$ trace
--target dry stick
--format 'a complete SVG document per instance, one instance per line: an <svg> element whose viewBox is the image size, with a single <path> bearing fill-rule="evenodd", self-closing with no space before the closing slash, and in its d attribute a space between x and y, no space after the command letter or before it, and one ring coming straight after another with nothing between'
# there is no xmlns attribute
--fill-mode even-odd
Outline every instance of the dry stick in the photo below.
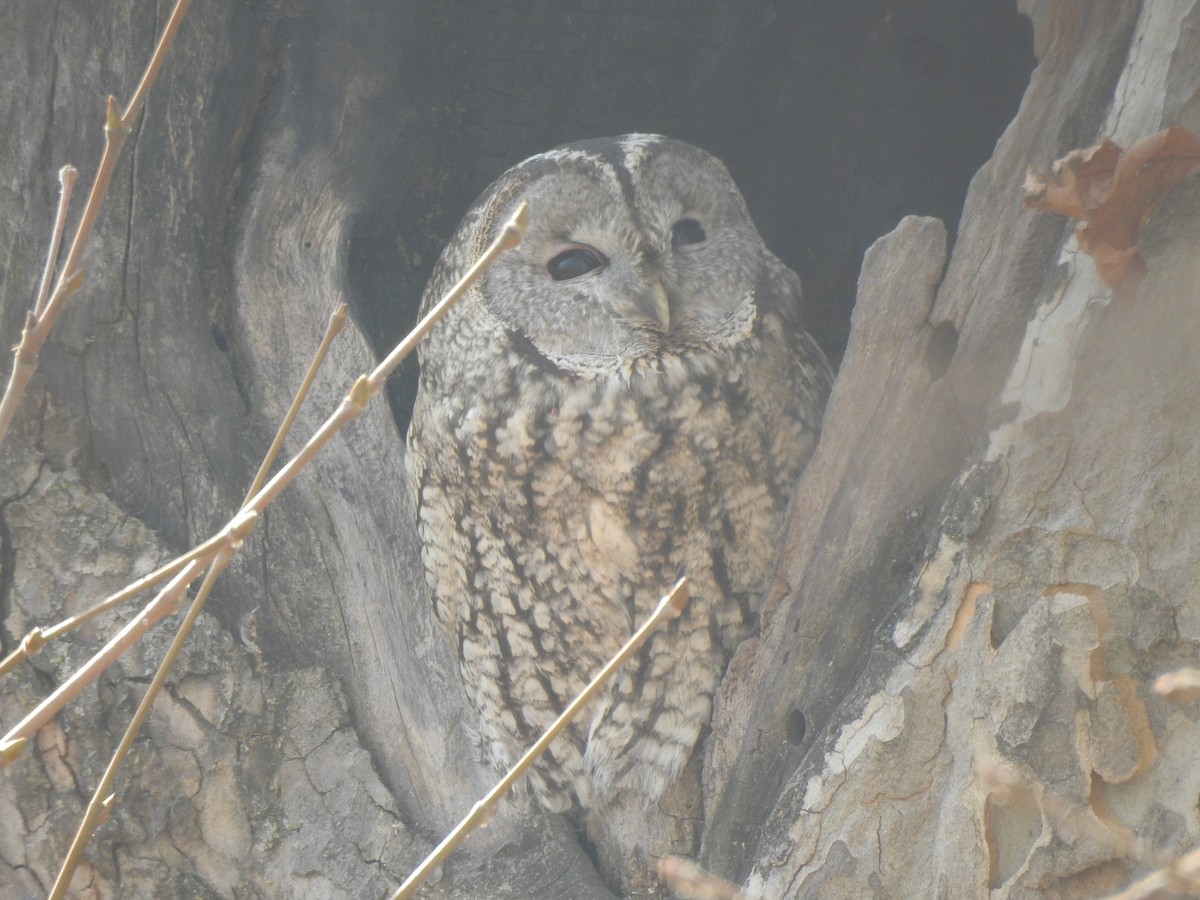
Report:
<svg viewBox="0 0 1200 900"><path fill-rule="evenodd" d="M220 533L204 542L201 547L221 547L232 541L238 541L253 528L258 514L284 489L343 425L357 417L370 399L381 389L388 375L502 253L520 243L528 224L528 206L522 201L493 242L463 276L369 376L361 376L336 410L297 454L290 459L272 479L250 499ZM86 664L87 677L81 669L0 740L0 769L19 756L24 740L52 717L85 685L95 678L137 638L131 635L119 651L110 651L111 646L154 608L159 619L166 613L159 601L176 586L176 580L97 655L105 655L105 664L93 666L95 657ZM191 581L198 575L199 567L185 562ZM195 549L189 555L198 563Z"/></svg>
<svg viewBox="0 0 1200 900"><path fill-rule="evenodd" d="M304 399L307 395L315 378L327 355L333 341L344 328L347 318L347 304L340 301L330 315L321 341L294 399L285 416L243 501L243 507L255 495L265 481L268 473L281 452L283 443L290 431Z"/></svg>
<svg viewBox="0 0 1200 900"><path fill-rule="evenodd" d="M1085 811L1047 789L1037 795L1033 789L1036 782L1029 781L1007 762L985 761L978 766L980 775L1006 793L1023 795L1031 799L1050 817L1057 818L1056 827L1071 828L1112 849L1122 857L1157 867L1153 873L1122 891L1108 896L1105 900L1150 900L1168 896L1191 897L1200 894L1200 849L1172 860L1165 858L1145 841L1100 819L1088 818ZM1155 684L1155 692L1174 700L1195 700L1195 692L1200 686L1200 670L1183 669L1160 677Z"/></svg>
<svg viewBox="0 0 1200 900"><path fill-rule="evenodd" d="M342 426L360 414L366 402L382 388L390 374L501 253L518 245L528 225L528 205L522 202L491 245L459 281L370 374L359 379L339 408L304 447L249 504L257 512L266 507ZM0 677L26 658L39 652L47 641L78 626L159 582L176 574L196 559L210 558L226 540L222 532L109 597L85 612L63 621L48 629L33 628L14 652L0 662ZM0 758L3 754L3 739L0 739ZM235 518L228 527L235 527L239 521Z"/></svg>
<svg viewBox="0 0 1200 900"><path fill-rule="evenodd" d="M83 612L65 619L48 628L36 627L30 630L17 648L0 662L0 676L4 675L23 660L40 652L46 644L162 581L173 576L194 560L210 561L225 540L224 535L217 535L190 551L146 575ZM306 394L333 339L344 328L347 312L345 303L340 303L331 315L323 338L298 393ZM274 442L264 458L273 462L277 457L285 436L290 429L299 408L293 403L275 436ZM256 491L265 473L260 472L254 483Z"/></svg>
<svg viewBox="0 0 1200 900"><path fill-rule="evenodd" d="M425 859L392 896L391 900L404 900L412 895L472 830L487 823L492 817L499 802L515 783L622 665L661 624L680 615L688 600L685 578L681 578L661 601L648 619L572 701L504 777L485 797L476 803L468 814Z"/></svg>
<svg viewBox="0 0 1200 900"><path fill-rule="evenodd" d="M674 893L692 900L747 900L747 893L737 885L706 871L694 861L668 855L660 860L658 867L659 874Z"/></svg>
<svg viewBox="0 0 1200 900"><path fill-rule="evenodd" d="M103 777L96 788L51 892L49 900L57 900L64 896L85 849L96 828L106 820L115 800L113 790L117 774L144 723L218 578L240 544L229 542L220 549L210 564L204 580L186 614L109 763ZM346 318L346 305L340 302L329 318L324 336L281 424L246 494L243 505L258 491L275 461L335 337L343 329Z"/></svg>
<svg viewBox="0 0 1200 900"><path fill-rule="evenodd" d="M1026 778L1016 767L1004 760L989 759L978 762L977 770L984 779L1002 792L997 798L1003 800L1004 796L1024 797L1037 805L1054 827L1061 830L1071 829L1113 849L1123 857L1157 866L1164 861L1146 842L1100 818L1088 815L1089 811L1069 801L1037 782Z"/></svg>
<svg viewBox="0 0 1200 900"><path fill-rule="evenodd" d="M461 278L369 375L360 376L336 410L307 442L246 505L243 510L228 524L235 527L241 517L260 512L280 493L343 426L360 415L368 401L379 393L391 373L433 327L466 292L478 277L490 267L499 255L519 244L528 225L528 204L522 201L491 244Z"/></svg>
<svg viewBox="0 0 1200 900"><path fill-rule="evenodd" d="M79 861L94 830L107 819L115 800L115 795L111 791L117 772L137 733L149 713L151 705L146 699L156 697L178 651L177 642L173 641L164 660L142 700L120 744L116 750L88 806L49 896L50 900L60 900L64 897ZM237 547L235 543L220 549L212 562L202 589L211 588L211 582L224 570ZM199 612L199 604L193 603L176 637L188 630ZM198 560L186 569L185 573L198 572L202 565Z"/></svg>
<svg viewBox="0 0 1200 900"><path fill-rule="evenodd" d="M0 739L0 767L6 766L18 756L23 742L50 720L68 703L105 671L154 624L177 609L179 599L188 586L203 570L203 560L194 560L182 571L136 616L119 631L107 644ZM255 521L252 517L223 535L224 542L239 542L253 527Z"/></svg>
<svg viewBox="0 0 1200 900"><path fill-rule="evenodd" d="M201 544L132 583L84 612L61 621L48 628L34 627L24 638L19 646L0 663L0 676L5 675L23 660L40 652L49 641L62 635L157 584L176 575L191 563L197 560L204 562L210 561L228 538L224 533L219 533ZM197 569L193 579L200 573Z"/></svg>
<svg viewBox="0 0 1200 900"><path fill-rule="evenodd" d="M124 115L119 113L114 96L108 96L105 123L105 146L100 163L59 279L47 302L40 296L33 309L27 316L7 387L0 403L0 444L4 440L19 403L37 367L40 350L66 302L82 283L84 274L78 267L93 228L123 146L161 68L190 0L178 0ZM49 268L57 254L56 248L47 263Z"/></svg>
<svg viewBox="0 0 1200 900"><path fill-rule="evenodd" d="M1184 668L1176 671L1164 674L1158 677L1153 685L1153 689L1156 694L1174 702L1185 702L1200 699L1200 670L1193 668Z"/></svg>
<svg viewBox="0 0 1200 900"><path fill-rule="evenodd" d="M1167 896L1190 897L1200 893L1200 850L1195 850L1187 854L1162 864L1157 870L1120 892L1110 895L1106 900L1147 900ZM1159 676L1152 687L1155 693L1173 702L1189 702L1200 699L1200 670L1193 668L1185 668Z"/></svg>
<svg viewBox="0 0 1200 900"><path fill-rule="evenodd" d="M1181 898L1194 897L1200 894L1200 850L1195 850L1177 859L1120 892L1108 896L1105 900L1160 900L1167 897L1177 897Z"/></svg>
<svg viewBox="0 0 1200 900"><path fill-rule="evenodd" d="M78 177L78 172L71 164L61 168L59 174L60 190L59 201L53 226L51 240L34 309L34 317L42 317L49 299L49 295L62 238L65 228L67 212L74 186Z"/></svg>

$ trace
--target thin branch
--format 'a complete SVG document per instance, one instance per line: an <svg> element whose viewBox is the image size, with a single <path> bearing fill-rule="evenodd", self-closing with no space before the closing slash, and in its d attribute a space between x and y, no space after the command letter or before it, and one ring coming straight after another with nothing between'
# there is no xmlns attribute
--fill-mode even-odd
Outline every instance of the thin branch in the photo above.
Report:
<svg viewBox="0 0 1200 900"><path fill-rule="evenodd" d="M57 713L82 686L94 680L148 628L177 604L179 594L199 573L198 549L203 548L222 548L231 542L238 543L252 530L259 514L282 491L345 424L358 416L370 399L378 393L390 372L416 344L502 253L520 243L528 223L528 205L522 202L493 242L460 280L417 325L387 358L368 376L360 376L336 410L296 455L292 457L270 481L250 498L222 531L185 556L191 558L182 572L98 654L0 740L0 769L18 755L17 740L32 736L33 732ZM155 618L142 624L152 613Z"/></svg>
<svg viewBox="0 0 1200 900"><path fill-rule="evenodd" d="M1155 867L1155 871L1122 891L1107 896L1105 900L1162 900L1173 897L1183 898L1200 896L1200 849L1179 857L1169 857L1157 851L1146 841L1093 815L1037 783L1026 778L1012 765L1002 761L990 760L979 763L978 769L983 778L1003 795L1020 796L1033 801L1060 828L1071 828L1114 851L1118 856ZM1200 673L1193 669L1184 669L1161 677L1155 685L1156 692L1175 699L1194 699L1188 692L1196 690Z"/></svg>
<svg viewBox="0 0 1200 900"><path fill-rule="evenodd" d="M113 638L0 739L0 758L5 766L11 761L12 745L20 739L32 737L37 730L51 719L86 686L92 683L150 628L164 617L177 609L180 598L190 584L202 571L204 563L195 559L182 571L135 617L120 630ZM252 517L240 527L244 530L231 532L225 540L236 543L253 528L254 521Z"/></svg>
<svg viewBox="0 0 1200 900"><path fill-rule="evenodd" d="M491 266L495 259L502 253L517 246L523 238L529 223L528 203L522 201L502 228L500 234L459 281L422 319L373 371L368 378L372 393L377 393L400 362L412 352L416 346L484 271Z"/></svg>
<svg viewBox="0 0 1200 900"><path fill-rule="evenodd" d="M26 635L17 648L0 662L0 678L22 661L38 653L50 642L179 572L193 560L211 561L224 539L222 535L217 535L204 543L146 575L83 612L67 618L47 628L35 627ZM339 303L330 316L324 335L299 391L298 396L306 395L318 370L323 363L333 339L343 330L347 315L346 303ZM252 484L251 492L257 492L278 455L284 439L290 429L299 408L294 400Z"/></svg>
<svg viewBox="0 0 1200 900"><path fill-rule="evenodd" d="M416 346L419 342L494 262L498 256L519 244L528 225L528 205L523 201L502 228L498 236L464 275L370 374L359 377L336 410L307 442L246 505L239 516L262 512L344 425L358 417L370 400L381 390L392 371ZM228 525L235 526L238 520L236 516Z"/></svg>
<svg viewBox="0 0 1200 900"><path fill-rule="evenodd" d="M1184 668L1160 676L1154 683L1153 689L1156 694L1174 702L1186 702L1200 699L1200 670L1193 668Z"/></svg>
<svg viewBox="0 0 1200 900"><path fill-rule="evenodd" d="M78 172L71 164L61 168L59 174L60 190L59 201L53 226L50 244L34 309L34 315L39 318L44 315L65 228L67 213L74 186L78 178Z"/></svg>
<svg viewBox="0 0 1200 900"><path fill-rule="evenodd" d="M344 328L347 318L347 305L340 301L330 315L321 341L302 382L251 484L243 501L243 508L261 488L280 453L285 440L320 368L326 357L333 341Z"/></svg>
<svg viewBox="0 0 1200 900"><path fill-rule="evenodd" d="M1200 850L1195 850L1179 858L1174 860L1122 891L1108 896L1105 900L1165 900L1165 898L1193 898L1200 894Z"/></svg>
<svg viewBox="0 0 1200 900"><path fill-rule="evenodd" d="M748 895L742 888L705 870L693 861L670 855L665 857L659 862L658 869L660 875L669 888L677 895L695 900L748 900Z"/></svg>
<svg viewBox="0 0 1200 900"><path fill-rule="evenodd" d="M528 207L523 202L482 256L370 376L359 377L339 407L306 444L265 487L261 487L335 334L345 325L345 307L342 303L332 314L322 343L240 510L219 536L204 543L219 542L207 575L110 763L88 806L52 891L51 898L62 898L94 830L106 820L116 799L112 789L118 772L207 599L215 580L256 522L259 514L344 424L360 414L366 403L381 390L388 374L479 277L500 254L520 243L528 223ZM177 605L178 597L203 567L200 559L194 557L157 597L106 646L0 741L0 765L6 765L21 754L30 736L86 685L106 669L148 626Z"/></svg>
<svg viewBox="0 0 1200 900"><path fill-rule="evenodd" d="M177 0L145 71L125 112L119 113L115 98L110 95L107 100L105 128L106 144L99 168L64 266L61 282L72 277L82 257L123 146L163 65L165 58L190 4L190 0Z"/></svg>
<svg viewBox="0 0 1200 900"><path fill-rule="evenodd" d="M165 60L166 55L181 24L183 16L187 10L191 0L178 0L166 24L145 71L126 109L121 118L122 124L127 130L131 128L142 108Z"/></svg>
<svg viewBox="0 0 1200 900"><path fill-rule="evenodd" d="M67 618L48 628L35 627L25 637L19 646L0 663L0 676L4 675L25 659L38 653L49 642L161 582L176 576L191 563L197 561L205 562L210 561L226 539L222 532L144 576L81 613Z"/></svg>
<svg viewBox="0 0 1200 900"><path fill-rule="evenodd" d="M1112 849L1123 857L1157 866L1164 861L1147 843L1129 832L1095 816L1091 811L1072 803L1039 783L1026 778L1014 765L1002 760L983 760L976 766L981 776L995 788L998 798L1019 797L1030 801L1042 811L1053 826L1059 829L1070 829Z"/></svg>
<svg viewBox="0 0 1200 900"><path fill-rule="evenodd" d="M152 707L216 580L227 566L237 548L231 544L221 549L210 565L203 583L179 628L111 759L101 780L95 790L50 894L50 900L60 900L65 894L77 866L95 829L106 820L115 800L113 788L117 774ZM197 569L201 566L198 562L192 565Z"/></svg>
<svg viewBox="0 0 1200 900"><path fill-rule="evenodd" d="M652 614L578 695L571 702L551 725L510 770L424 860L392 896L391 900L404 900L413 896L416 891L466 837L472 831L492 819L499 802L515 783L570 723L584 706L591 701L608 680L660 625L680 615L688 600L685 578L681 578L660 602Z"/></svg>
<svg viewBox="0 0 1200 900"><path fill-rule="evenodd" d="M63 897L95 829L106 820L115 799L114 787L117 774L144 723L217 580L238 548L238 543L230 541L221 548L210 564L204 580L186 614L109 763L104 776L96 788L54 885L50 900ZM328 320L325 332L299 388L247 492L243 505L258 491L275 461L335 337L343 330L346 319L346 304L340 302Z"/></svg>
<svg viewBox="0 0 1200 900"><path fill-rule="evenodd" d="M114 97L108 96L105 123L105 145L99 166L57 283L49 299L44 302L40 296L27 316L7 387L0 403L0 444L4 440L21 399L37 367L39 353L65 303L83 282L83 271L78 267L97 218L125 141L163 62L191 0L178 0L125 114L119 114Z"/></svg>

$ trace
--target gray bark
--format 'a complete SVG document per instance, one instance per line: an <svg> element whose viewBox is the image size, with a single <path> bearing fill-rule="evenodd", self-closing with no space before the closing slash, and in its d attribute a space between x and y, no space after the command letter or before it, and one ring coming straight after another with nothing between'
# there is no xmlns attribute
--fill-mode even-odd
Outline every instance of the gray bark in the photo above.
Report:
<svg viewBox="0 0 1200 900"><path fill-rule="evenodd" d="M1189 849L1196 832L1194 774L1195 709L1171 705L1149 691L1155 675L1195 661L1197 365L1195 361L1196 185L1187 185L1165 204L1144 239L1152 270L1133 305L1117 305L1060 223L1020 210L1017 201L1024 164L1052 155L1072 112L1108 106L1097 132L1123 143L1172 124L1196 125L1195 8L1191 5L1030 5L1042 61L1016 119L971 187L957 246L939 285L941 231L935 222L908 220L867 254L848 348L818 450L796 498L783 578L787 586L757 645L742 647L715 723L707 861L770 896L1092 896L1119 889L1140 867L1087 830L1088 821L1141 837L1167 856ZM1003 761L1012 764L1034 793L1052 792L1078 816L1066 829L1028 797L1005 798L979 767ZM788 708L833 725L798 744L787 740ZM749 855L732 838L764 821L760 839ZM947 366L938 333L949 325L958 340Z"/></svg>
<svg viewBox="0 0 1200 900"><path fill-rule="evenodd" d="M911 41L912 18L870 19L867 3L838 26L865 39L857 82L817 35L821 22L763 4L560 10L549 16L476 12L450 23L436 4L195 4L122 162L86 262L88 281L59 326L0 460L0 607L5 651L31 627L74 612L220 527L234 510L340 295L352 301L356 323L337 343L289 445L294 450L403 326L437 250L474 193L511 162L565 139L651 127L702 144L730 161L771 244L812 283L817 331L834 350L846 332L832 316L846 262L905 212L939 212L957 238L932 218L906 218L866 254L849 339L819 450L796 494L761 635L741 645L724 683L704 757L703 864L768 896L1078 895L1119 887L1139 869L1094 839L1060 830L1032 803L1002 804L975 766L1002 758L1081 809L1177 853L1197 831L1196 712L1151 697L1151 677L1196 658L1197 384L1196 189L1187 184L1164 204L1144 242L1151 272L1134 305L1115 305L1060 219L1020 208L1023 172L1108 133L1121 143L1174 123L1200 131L1199 25L1193 3L1063 2L1027 5L1039 61L1018 112L960 206L955 184L915 202L908 184L951 182L983 160L942 146L992 140L981 124L1009 70L965 46L947 6ZM390 407L374 405L266 515L222 582L118 784L116 813L98 833L76 886L94 896L384 897L491 784L467 738L453 662L423 596L402 462L405 384L397 383ZM74 162L87 178L99 154L102 92L128 97L170 5L147 0L55 6L21 0L0 37L0 257L0 333L12 343L40 271L59 164ZM0 894L36 898L48 889L83 807L170 636L161 628L61 715L0 778ZM569 823L505 811L447 866L433 892L449 896L609 896ZM112 616L44 652L0 687L0 717L12 723L120 627ZM898 77L868 63L892 52L937 88L926 106L888 103ZM854 114L822 127L809 85L825 75L837 86L827 108L869 95ZM939 147L943 160L910 136L954 110Z"/></svg>

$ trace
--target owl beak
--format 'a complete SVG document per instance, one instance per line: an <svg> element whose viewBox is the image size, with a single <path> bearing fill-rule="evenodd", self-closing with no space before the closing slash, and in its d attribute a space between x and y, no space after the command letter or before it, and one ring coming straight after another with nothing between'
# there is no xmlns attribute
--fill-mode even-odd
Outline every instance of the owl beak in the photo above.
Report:
<svg viewBox="0 0 1200 900"><path fill-rule="evenodd" d="M669 298L664 287L658 278L653 278L651 290L639 297L638 307L640 312L646 315L658 324L664 332L669 331L671 315Z"/></svg>

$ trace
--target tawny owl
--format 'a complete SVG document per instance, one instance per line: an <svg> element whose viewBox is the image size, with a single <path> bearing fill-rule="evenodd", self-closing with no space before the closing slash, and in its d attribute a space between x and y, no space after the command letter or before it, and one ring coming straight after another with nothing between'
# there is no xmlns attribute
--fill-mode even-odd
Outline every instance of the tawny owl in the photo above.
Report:
<svg viewBox="0 0 1200 900"><path fill-rule="evenodd" d="M462 274L521 200L529 201L530 227L520 247L504 255L427 339L420 351L420 386L408 437L408 466L417 502L423 562L438 618L455 644L466 698L478 714L482 749L498 769L507 768L632 633L681 573L689 578L692 599L683 616L655 635L617 676L602 699L556 743L528 779L534 800L547 812L597 806L622 791L653 802L682 770L710 717L712 699L733 645L752 628L790 489L813 451L832 374L823 353L799 323L800 279L765 248L735 184L719 160L690 145L650 134L573 143L533 157L503 174L473 205L445 251L424 294L426 310Z"/></svg>

